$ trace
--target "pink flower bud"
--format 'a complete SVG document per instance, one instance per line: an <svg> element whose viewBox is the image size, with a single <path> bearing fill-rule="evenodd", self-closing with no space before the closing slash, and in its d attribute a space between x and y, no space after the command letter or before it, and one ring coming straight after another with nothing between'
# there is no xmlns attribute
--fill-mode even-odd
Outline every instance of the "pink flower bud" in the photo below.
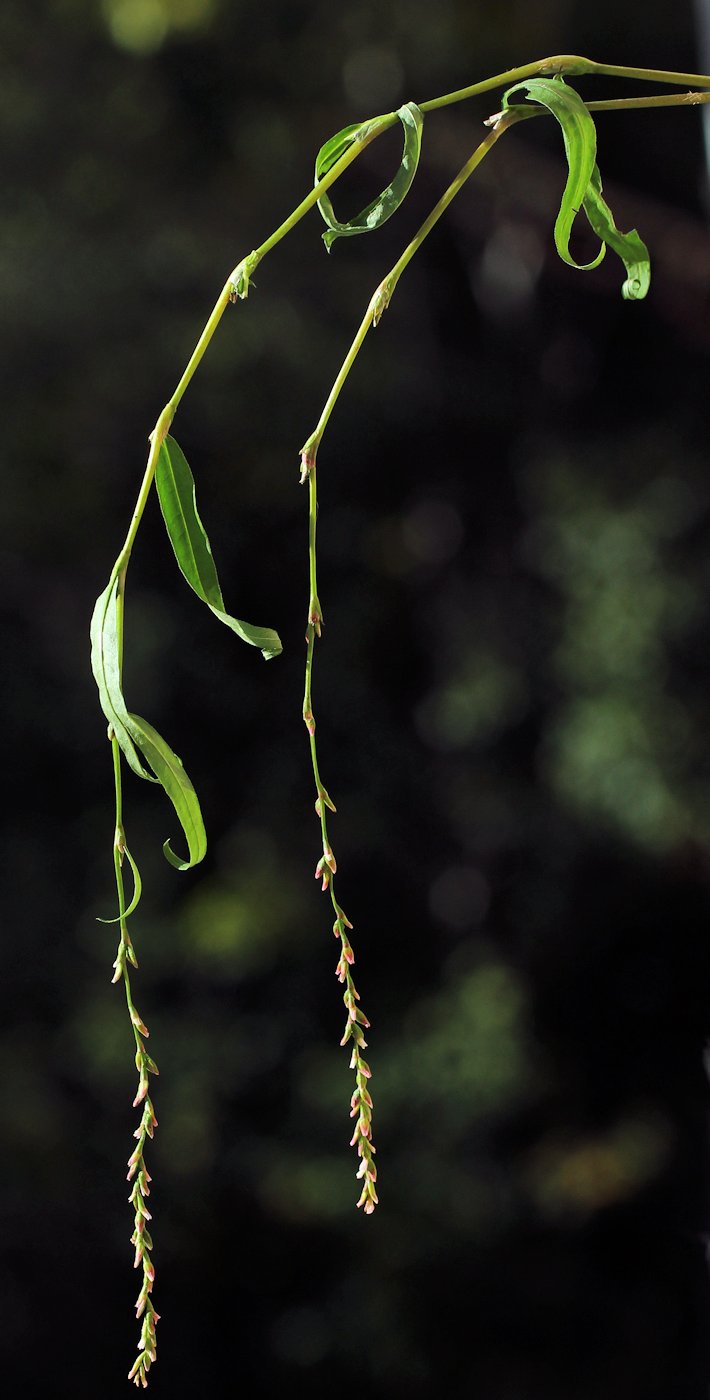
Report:
<svg viewBox="0 0 710 1400"><path fill-rule="evenodd" d="M137 1107L143 1100L146 1096L148 1091L148 1081L147 1077L141 1077L136 1095L133 1101L133 1107Z"/></svg>
<svg viewBox="0 0 710 1400"><path fill-rule="evenodd" d="M149 1032L136 1009L132 1008L130 1011L130 1016L132 1023L139 1031L139 1032L147 1037L149 1036Z"/></svg>

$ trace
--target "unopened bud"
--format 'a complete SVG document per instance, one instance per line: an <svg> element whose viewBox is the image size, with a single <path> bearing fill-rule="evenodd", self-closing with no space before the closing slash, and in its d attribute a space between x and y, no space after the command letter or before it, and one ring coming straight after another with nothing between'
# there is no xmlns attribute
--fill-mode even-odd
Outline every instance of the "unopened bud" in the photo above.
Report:
<svg viewBox="0 0 710 1400"><path fill-rule="evenodd" d="M133 1101L133 1107L137 1107L145 1098L147 1094L149 1085L147 1077L141 1077L136 1095Z"/></svg>
<svg viewBox="0 0 710 1400"><path fill-rule="evenodd" d="M131 1021L134 1026L139 1032L147 1037L149 1036L149 1032L136 1009L132 1007L129 1012Z"/></svg>

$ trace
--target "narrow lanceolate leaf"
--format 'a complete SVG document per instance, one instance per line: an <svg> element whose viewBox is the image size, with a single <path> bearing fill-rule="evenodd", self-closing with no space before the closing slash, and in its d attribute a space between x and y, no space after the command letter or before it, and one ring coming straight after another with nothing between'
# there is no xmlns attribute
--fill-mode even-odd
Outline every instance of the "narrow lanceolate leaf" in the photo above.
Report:
<svg viewBox="0 0 710 1400"><path fill-rule="evenodd" d="M628 274L622 288L622 294L625 299L643 299L647 294L650 283L650 256L646 246L635 229L625 234L617 229L612 213L602 195L602 183L598 167L595 163L583 204L586 215L594 231L622 260Z"/></svg>
<svg viewBox="0 0 710 1400"><path fill-rule="evenodd" d="M572 257L568 250L573 222L587 194L596 158L596 130L591 116L576 90L567 86L561 78L546 79L533 78L517 84L506 91L503 98L503 110L508 109L510 96L520 90L527 90L530 99L546 107L556 118L562 129L568 166L568 177L554 231L555 244L559 255L565 263L581 270L589 270L598 266L605 254L606 245L603 241L598 257L588 264L580 265Z"/></svg>
<svg viewBox="0 0 710 1400"><path fill-rule="evenodd" d="M118 576L114 576L96 602L91 624L92 667L99 691L101 707L131 768L138 776L161 784L174 806L188 843L188 860L179 860L166 842L163 848L168 860L179 869L187 869L202 859L206 849L206 839L198 799L180 760L156 731L144 720L128 711L122 692L117 614ZM137 886L130 912L136 907L140 878L129 855Z"/></svg>
<svg viewBox="0 0 710 1400"><path fill-rule="evenodd" d="M318 207L328 228L323 237L328 252L337 238L374 231L395 213L404 199L413 181L420 157L423 114L415 103L407 103L396 112L403 127L404 141L401 163L393 180L384 191L354 218L343 224L336 219L328 194L323 194L318 202ZM347 127L330 139L319 151L315 166L315 183L317 184L335 163L358 138L358 133L366 131L370 122Z"/></svg>
<svg viewBox="0 0 710 1400"><path fill-rule="evenodd" d="M157 462L155 479L164 521L180 570L199 598L208 605L217 618L232 630L244 641L261 649L263 655L268 661L282 652L282 644L274 629L255 626L232 616L226 612L210 544L197 510L194 478L180 447L172 436L167 436L161 447Z"/></svg>
<svg viewBox="0 0 710 1400"><path fill-rule="evenodd" d="M117 611L118 589L118 577L114 575L96 602L90 626L92 671L98 687L101 707L129 765L138 776L148 780L153 780L142 764L126 724L127 711L121 688Z"/></svg>
<svg viewBox="0 0 710 1400"><path fill-rule="evenodd" d="M206 835L198 799L193 786L185 771L181 761L157 732L147 721L134 714L127 714L127 726L132 738L173 804L188 844L188 859L182 859L173 853L168 840L163 845L164 855L176 869L185 870L202 860L206 851Z"/></svg>

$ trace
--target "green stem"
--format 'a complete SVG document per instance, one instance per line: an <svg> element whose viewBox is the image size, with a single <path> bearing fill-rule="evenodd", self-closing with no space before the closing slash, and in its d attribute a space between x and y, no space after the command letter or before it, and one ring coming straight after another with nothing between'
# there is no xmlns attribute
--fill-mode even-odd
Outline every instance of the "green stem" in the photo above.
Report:
<svg viewBox="0 0 710 1400"><path fill-rule="evenodd" d="M601 64L578 55L556 55L516 68L435 99L419 104L421 111L425 113L466 100L497 88L509 86L535 76L595 75L625 77L641 81L655 81L681 86L710 88L710 76Z"/></svg>
<svg viewBox="0 0 710 1400"><path fill-rule="evenodd" d="M151 445L143 479L127 535L116 566L124 575L154 478L158 454L179 405L207 349L229 303L239 297L246 297L253 272L261 261L316 204L321 196L357 158L368 145L397 121L394 111L365 124L356 140L292 212L261 245L238 264L224 285L172 396L163 409L150 436ZM616 76L710 89L710 77L688 74L605 65L576 55L559 55L519 67L419 105L422 112L432 111L536 75L550 74L573 75L591 74ZM710 99L700 92L675 95L588 103L591 110L616 110L624 108L699 104ZM350 361L345 363L333 389L332 403L326 405L323 427L370 326L381 314L375 306L364 319L350 353ZM458 183L450 197L461 187ZM486 154L483 148L477 159Z"/></svg>
<svg viewBox="0 0 710 1400"><path fill-rule="evenodd" d="M321 196L357 158L368 145L397 121L396 113L390 113L364 125L358 138L275 231L256 249L237 265L224 285L173 394L159 416L150 437L150 447L146 468L126 538L115 567L123 575L120 588L122 594L125 583L125 574L134 542L152 486L159 452L182 398L203 358L228 305L238 297L246 298L252 274L260 262L315 205Z"/></svg>
<svg viewBox="0 0 710 1400"><path fill-rule="evenodd" d="M528 109L521 108L509 111L502 115L489 135L482 141L451 183L391 270L383 280L373 296L334 382L315 429L302 448L303 473L310 471L310 463L314 464L317 450L334 407L370 328L376 325L391 299L400 276L421 245L470 176L507 129L528 116Z"/></svg>
<svg viewBox="0 0 710 1400"><path fill-rule="evenodd" d="M293 212L261 246L256 252L259 260L274 247L316 204L324 192L328 189L371 142L397 122L397 113L393 112L364 125L356 140L315 186Z"/></svg>
<svg viewBox="0 0 710 1400"><path fill-rule="evenodd" d="M308 541L309 565L309 609L306 636L307 649L303 715L309 734L310 752L316 792L316 809L320 822L323 854L316 867L316 877L322 879L322 891L328 890L335 916L333 931L340 941L340 954L336 970L339 982L344 986L343 1000L347 1011L346 1027L340 1044L352 1043L350 1067L355 1071L355 1089L351 1098L351 1117L356 1119L351 1145L356 1148L360 1161L357 1176L363 1184L357 1205L370 1215L378 1203L376 1186L377 1174L374 1158L376 1150L372 1141L372 1099L369 1091L370 1069L362 1054L366 1046L364 1030L370 1023L358 1005L359 996L350 971L355 958L347 931L353 927L336 898L335 883L336 862L328 835L326 809L336 810L322 782L318 761L312 698L312 680L315 640L320 636L323 620L317 590L316 532L318 506L316 464L314 458L305 464L309 489L309 518Z"/></svg>
<svg viewBox="0 0 710 1400"><path fill-rule="evenodd" d="M628 98L614 100L592 101L584 102L589 111L604 111L678 106L685 105L698 105L710 102L710 91L698 92L692 91L678 94L658 94L651 97Z"/></svg>

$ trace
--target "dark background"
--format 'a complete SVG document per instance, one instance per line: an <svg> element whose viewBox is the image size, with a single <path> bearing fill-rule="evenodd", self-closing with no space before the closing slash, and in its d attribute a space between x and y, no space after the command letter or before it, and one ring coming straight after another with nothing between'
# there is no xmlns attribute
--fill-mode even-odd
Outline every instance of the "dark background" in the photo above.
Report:
<svg viewBox="0 0 710 1400"><path fill-rule="evenodd" d="M541 120L506 136L416 258L353 372L320 451L320 584L327 626L317 652L314 693L323 777L339 808L332 825L341 899L353 922L357 980L369 1018L381 1206L371 1220L356 1212L347 1064L329 907L311 878L320 847L301 704L307 595L306 506L297 459L374 288L481 135L497 95L426 117L421 172L403 209L380 233L324 250L314 212L260 267L252 296L229 312L173 426L195 474L228 608L280 630L285 655L268 665L210 618L179 577L152 499L129 570L125 691L182 755L201 798L210 844L204 865L184 876L168 869L159 847L176 823L162 794L128 776L125 825L146 886L132 929L141 962L134 989L160 1070L152 1170L159 1351L152 1394L280 1396L300 1382L315 1396L523 1400L697 1400L708 1385L707 1093L702 1054L710 1017L708 890L710 879L710 488L707 463L710 265L701 115L691 109L599 116L599 164L620 227L638 226L653 255L648 302L623 303L618 260L579 274L556 260L551 234L565 175L559 129ZM226 0L15 1L0 8L0 292L6 329L2 366L3 870L1 1069L4 1143L0 1209L3 1377L12 1392L84 1398L123 1396L137 1338L125 1167L135 1125L132 1041L121 990L109 985L116 933L95 920L112 914L112 769L88 658L88 618L127 530L153 424L231 267L275 228L308 190L317 147L344 124L562 50L620 63L702 71L691 5L461 0L239 3ZM395 132L372 147L334 197L338 210L361 208L392 175L400 144ZM584 95L622 95L629 84L585 81Z"/></svg>

